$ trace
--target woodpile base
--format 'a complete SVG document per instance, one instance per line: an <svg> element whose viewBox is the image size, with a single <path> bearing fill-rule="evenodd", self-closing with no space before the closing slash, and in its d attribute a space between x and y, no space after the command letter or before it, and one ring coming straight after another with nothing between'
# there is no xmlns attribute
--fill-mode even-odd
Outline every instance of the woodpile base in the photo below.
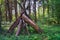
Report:
<svg viewBox="0 0 60 40"><path fill-rule="evenodd" d="M14 28L18 25L18 29L16 33L16 37L17 36L19 35L22 28L24 28L28 34L29 34L28 30L26 26L26 23L32 26L38 33L42 33L42 29L37 26L39 25L36 25L34 21L33 21L24 14L18 18L17 19L11 26L8 31L9 32L13 32L11 31L15 29Z"/></svg>

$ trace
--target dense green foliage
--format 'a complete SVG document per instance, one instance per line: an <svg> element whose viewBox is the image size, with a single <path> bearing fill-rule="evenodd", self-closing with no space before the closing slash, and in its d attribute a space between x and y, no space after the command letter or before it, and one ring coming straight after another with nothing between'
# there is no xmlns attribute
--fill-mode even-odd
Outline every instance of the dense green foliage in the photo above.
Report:
<svg viewBox="0 0 60 40"><path fill-rule="evenodd" d="M52 25L40 24L40 22L37 22L37 23L44 31L44 33L40 34L35 33L31 32L30 35L26 35L22 34L24 35L20 34L17 38L15 35L16 34L10 35L6 33L4 36L4 33L0 34L0 40L60 40L60 25ZM28 29L31 31L33 30Z"/></svg>

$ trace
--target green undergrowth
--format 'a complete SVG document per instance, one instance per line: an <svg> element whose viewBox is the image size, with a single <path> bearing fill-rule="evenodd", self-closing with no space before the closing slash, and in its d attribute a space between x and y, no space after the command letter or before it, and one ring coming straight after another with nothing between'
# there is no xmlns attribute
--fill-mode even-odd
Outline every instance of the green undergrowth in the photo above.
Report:
<svg viewBox="0 0 60 40"><path fill-rule="evenodd" d="M0 32L0 40L60 40L60 25L55 24L55 25L43 24L41 22L37 22L37 25L45 32L41 34L35 33L34 33L32 28L29 29L29 31L33 31L29 34L31 35L27 35L23 34L25 35L21 34L20 35L16 37L14 32L11 36L11 34L6 34L8 33L4 34L4 31L2 35Z"/></svg>

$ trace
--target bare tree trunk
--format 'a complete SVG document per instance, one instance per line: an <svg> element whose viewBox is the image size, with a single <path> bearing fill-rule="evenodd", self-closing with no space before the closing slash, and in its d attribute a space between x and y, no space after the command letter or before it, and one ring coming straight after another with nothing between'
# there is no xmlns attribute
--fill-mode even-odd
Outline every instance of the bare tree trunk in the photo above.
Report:
<svg viewBox="0 0 60 40"><path fill-rule="evenodd" d="M5 0L5 11L6 21L8 21L8 9L7 4L8 6L7 1L8 0Z"/></svg>
<svg viewBox="0 0 60 40"><path fill-rule="evenodd" d="M29 17L31 13L31 7L30 2L32 1L29 0L29 6L28 4L29 8Z"/></svg>
<svg viewBox="0 0 60 40"><path fill-rule="evenodd" d="M48 4L47 6L48 10L47 11L48 15L48 19L50 17L49 13L49 0L47 0L47 4Z"/></svg>
<svg viewBox="0 0 60 40"><path fill-rule="evenodd" d="M17 10L17 0L14 0L14 2L15 14L16 20L18 15Z"/></svg>
<svg viewBox="0 0 60 40"><path fill-rule="evenodd" d="M9 20L11 23L12 19L12 0L7 0L8 4L7 2L8 6L8 10Z"/></svg>
<svg viewBox="0 0 60 40"><path fill-rule="evenodd" d="M41 32L43 31L34 23L36 22L34 22L25 15L23 13L22 18L22 19L34 28L38 33Z"/></svg>
<svg viewBox="0 0 60 40"><path fill-rule="evenodd" d="M44 0L42 0L43 4L43 19L45 15L44 16L45 11L45 7Z"/></svg>
<svg viewBox="0 0 60 40"><path fill-rule="evenodd" d="M34 8L33 6L34 10L35 18L35 22L37 22L36 10L36 0L34 0Z"/></svg>

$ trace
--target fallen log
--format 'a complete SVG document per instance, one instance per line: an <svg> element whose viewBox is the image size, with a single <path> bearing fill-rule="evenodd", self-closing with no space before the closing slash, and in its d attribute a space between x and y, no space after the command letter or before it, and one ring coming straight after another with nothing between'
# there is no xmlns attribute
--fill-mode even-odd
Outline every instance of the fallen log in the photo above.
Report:
<svg viewBox="0 0 60 40"><path fill-rule="evenodd" d="M35 23L35 22L30 19L24 14L23 13L22 18L24 21L25 21L35 29L38 33L42 32L42 29L38 27Z"/></svg>

